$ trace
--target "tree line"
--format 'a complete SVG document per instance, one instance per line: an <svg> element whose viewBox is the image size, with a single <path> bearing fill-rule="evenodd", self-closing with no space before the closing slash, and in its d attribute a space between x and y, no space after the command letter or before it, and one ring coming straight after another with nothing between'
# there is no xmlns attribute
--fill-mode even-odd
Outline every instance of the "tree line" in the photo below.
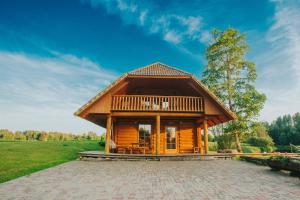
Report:
<svg viewBox="0 0 300 200"><path fill-rule="evenodd" d="M279 117L271 123L265 123L269 136L271 137L276 145L287 145L291 144L296 145L300 145L300 114L299 112L292 115L285 115L281 117Z"/></svg>
<svg viewBox="0 0 300 200"><path fill-rule="evenodd" d="M104 140L103 135L101 136L98 135L94 132L90 132L82 134L76 134L60 132L52 132L40 131L32 130L20 131L16 131L14 132L7 129L0 129L0 140L5 141L68 141L75 140L79 141L84 140Z"/></svg>

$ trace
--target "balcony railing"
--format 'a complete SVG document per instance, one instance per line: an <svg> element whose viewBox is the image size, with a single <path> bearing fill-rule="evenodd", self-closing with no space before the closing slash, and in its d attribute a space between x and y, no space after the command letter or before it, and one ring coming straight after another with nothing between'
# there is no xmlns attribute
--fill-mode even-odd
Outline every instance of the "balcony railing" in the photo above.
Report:
<svg viewBox="0 0 300 200"><path fill-rule="evenodd" d="M111 109L114 111L155 111L178 112L204 112L204 99L201 97L174 96L154 96L132 95L113 95L112 98L112 105Z"/></svg>

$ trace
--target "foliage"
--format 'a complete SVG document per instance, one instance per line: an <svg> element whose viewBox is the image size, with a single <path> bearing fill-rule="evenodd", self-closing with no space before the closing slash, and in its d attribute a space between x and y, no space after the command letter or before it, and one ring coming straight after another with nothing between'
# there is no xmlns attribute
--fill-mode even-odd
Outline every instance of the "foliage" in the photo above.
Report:
<svg viewBox="0 0 300 200"><path fill-rule="evenodd" d="M286 156L272 156L268 159L271 161L280 161L281 163L288 164L288 163L290 160L290 158Z"/></svg>
<svg viewBox="0 0 300 200"><path fill-rule="evenodd" d="M248 143L254 146L259 147L260 147L262 152L272 152L274 144L274 143L271 137L268 136L264 137L260 137L252 136L254 137L249 137L247 141L247 143Z"/></svg>
<svg viewBox="0 0 300 200"><path fill-rule="evenodd" d="M252 146L248 144L243 143L241 146L242 146L242 149L244 153L261 153L261 148L254 146Z"/></svg>
<svg viewBox="0 0 300 200"><path fill-rule="evenodd" d="M32 141L36 141L34 140L43 141L61 141L82 140L100 140L102 136L98 136L97 134L93 132L89 132L86 134L79 135L75 134L59 132L48 132L42 131L28 130L21 132L23 131L16 131L14 134L12 131L5 129L0 129L0 141L9 141L18 140L25 141L23 140Z"/></svg>
<svg viewBox="0 0 300 200"><path fill-rule="evenodd" d="M278 117L276 120L269 124L267 124L268 134L269 132L270 137L272 137L276 145L289 145L290 143L296 145L300 145L300 113L297 113L293 115L285 115L281 117Z"/></svg>
<svg viewBox="0 0 300 200"><path fill-rule="evenodd" d="M237 114L238 119L228 123L224 127L224 132L234 134L237 148L240 152L241 150L240 144L239 140L243 133L250 133L251 126L262 108L266 98L264 94L259 93L255 88L254 84L257 76L255 64L253 62L245 60L244 58L248 49L248 44L247 46L245 35L234 29L230 28L222 32L219 30L213 30L212 34L213 36L213 41L206 50L206 56L208 63L203 74L203 83L223 101L231 110Z"/></svg>
<svg viewBox="0 0 300 200"><path fill-rule="evenodd" d="M103 147L100 147L97 141L50 141L46 142L28 141L12 141L10 142L0 142L0 183L22 176L32 173L39 170L47 168L72 160L76 159L78 156L78 152L92 150L103 150Z"/></svg>
<svg viewBox="0 0 300 200"><path fill-rule="evenodd" d="M233 142L234 140L232 134L225 133L222 135L220 135L216 137L217 144L218 148L218 150L231 149L233 146Z"/></svg>
<svg viewBox="0 0 300 200"><path fill-rule="evenodd" d="M209 151L212 151L217 152L218 150L218 146L216 142L209 142L209 146L208 144L209 148Z"/></svg>
<svg viewBox="0 0 300 200"><path fill-rule="evenodd" d="M105 147L105 138L103 134L100 138L100 140L99 145L103 147Z"/></svg>
<svg viewBox="0 0 300 200"><path fill-rule="evenodd" d="M260 137L268 137L269 135L267 129L267 123L265 122L254 122L253 124L252 122L251 128L252 132L249 136L249 137L253 136Z"/></svg>
<svg viewBox="0 0 300 200"><path fill-rule="evenodd" d="M300 153L300 145L296 146L282 145L277 145L274 147L274 151L284 153Z"/></svg>

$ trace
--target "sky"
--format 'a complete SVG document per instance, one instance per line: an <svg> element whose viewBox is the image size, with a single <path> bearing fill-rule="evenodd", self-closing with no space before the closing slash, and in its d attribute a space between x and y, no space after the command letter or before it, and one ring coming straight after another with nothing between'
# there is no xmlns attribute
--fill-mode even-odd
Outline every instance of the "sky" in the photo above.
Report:
<svg viewBox="0 0 300 200"><path fill-rule="evenodd" d="M27 129L81 133L91 131L102 133L104 129L73 115L75 111L122 74L126 72L158 61L188 71L200 79L206 64L205 49L211 42L210 31L215 28L223 30L230 27L235 28L246 34L250 48L246 58L254 62L257 68L258 78L255 84L258 90L266 94L267 100L259 118L270 122L281 115L300 112L300 0L229 0L191 0L187 1L173 0L168 1L88 0L45 0L41 1L29 0L0 0L0 128L6 128L14 131Z"/></svg>

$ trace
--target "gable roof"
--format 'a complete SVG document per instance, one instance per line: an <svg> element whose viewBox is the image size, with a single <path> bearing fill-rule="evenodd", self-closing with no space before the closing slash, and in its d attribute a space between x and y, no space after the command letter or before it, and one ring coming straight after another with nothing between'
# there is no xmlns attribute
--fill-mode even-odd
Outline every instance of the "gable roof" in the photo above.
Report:
<svg viewBox="0 0 300 200"><path fill-rule="evenodd" d="M128 75L137 76L191 76L191 74L186 72L164 64L157 62L152 64L151 64L141 68L139 68L128 73Z"/></svg>
<svg viewBox="0 0 300 200"><path fill-rule="evenodd" d="M217 96L213 93L199 80L191 74L182 70L180 70L158 62L151 64L137 69L127 73L118 78L117 80L110 84L110 85L100 92L74 113L74 114L78 116L87 108L95 102L112 88L127 77L146 76L155 76L160 77L160 76L181 77L179 76L190 78L197 83L197 85L205 91L211 98L215 100L218 105L233 119L236 119L237 117L230 109L225 106L223 102L221 102Z"/></svg>

